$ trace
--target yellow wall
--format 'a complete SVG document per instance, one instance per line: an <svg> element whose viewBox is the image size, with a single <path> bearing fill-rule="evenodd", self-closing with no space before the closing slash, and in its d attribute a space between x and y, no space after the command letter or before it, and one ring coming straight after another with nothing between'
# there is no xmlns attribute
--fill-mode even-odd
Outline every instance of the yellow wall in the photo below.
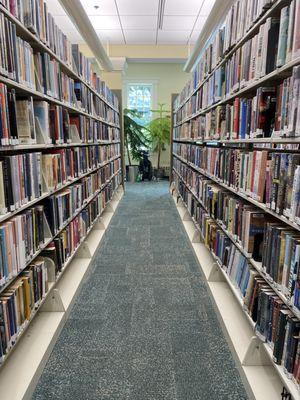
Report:
<svg viewBox="0 0 300 400"><path fill-rule="evenodd" d="M120 71L115 71L107 73L102 71L101 74L101 79L105 81L109 88L113 90L116 89L122 89L123 85L123 79L122 72Z"/></svg>
<svg viewBox="0 0 300 400"><path fill-rule="evenodd" d="M191 50L189 46L183 45L107 45L106 48L107 54L111 57L143 58L149 58L164 59L169 58L174 59L178 58L187 59L189 56ZM90 50L87 45L81 44L80 49L87 57L91 57L94 55Z"/></svg>

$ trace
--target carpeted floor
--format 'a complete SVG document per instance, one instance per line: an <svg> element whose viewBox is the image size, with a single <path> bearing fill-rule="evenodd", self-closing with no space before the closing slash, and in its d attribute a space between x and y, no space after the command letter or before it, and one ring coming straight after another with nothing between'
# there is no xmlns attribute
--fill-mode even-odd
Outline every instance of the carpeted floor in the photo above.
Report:
<svg viewBox="0 0 300 400"><path fill-rule="evenodd" d="M56 344L36 389L33 399L38 400L202 400L246 400L247 396L235 364L221 329L209 295L191 247L168 189L167 183L141 183L127 186L127 191L112 221L69 318Z"/></svg>

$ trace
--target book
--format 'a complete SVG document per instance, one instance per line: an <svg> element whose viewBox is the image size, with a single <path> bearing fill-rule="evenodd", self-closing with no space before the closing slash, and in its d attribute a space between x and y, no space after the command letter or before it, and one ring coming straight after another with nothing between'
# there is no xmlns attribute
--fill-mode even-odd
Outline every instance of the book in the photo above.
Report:
<svg viewBox="0 0 300 400"><path fill-rule="evenodd" d="M287 50L288 33L289 27L290 8L291 7L288 6L281 8L280 21L279 40L277 56L276 67L280 67L284 65L286 60Z"/></svg>
<svg viewBox="0 0 300 400"><path fill-rule="evenodd" d="M294 23L293 42L292 59L296 59L300 54L300 37L299 33L300 19L300 4L299 0L295 0L295 12Z"/></svg>
<svg viewBox="0 0 300 400"><path fill-rule="evenodd" d="M36 135L34 119L34 113L33 100L31 96L29 99L22 100L20 99L16 101L17 123L17 129L19 133L19 144L32 144L36 143Z"/></svg>

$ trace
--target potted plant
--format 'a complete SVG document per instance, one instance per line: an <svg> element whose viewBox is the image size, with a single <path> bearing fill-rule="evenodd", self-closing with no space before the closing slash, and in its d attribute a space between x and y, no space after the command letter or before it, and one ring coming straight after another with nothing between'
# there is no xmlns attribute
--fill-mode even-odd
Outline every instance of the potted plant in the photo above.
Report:
<svg viewBox="0 0 300 400"><path fill-rule="evenodd" d="M170 143L170 138L171 120L169 115L170 111L163 109L165 105L160 103L158 110L152 110L151 109L152 113L159 115L148 124L147 128L150 134L152 143L152 150L157 153L157 164L156 168L155 173L156 178L162 178L164 174L164 170L160 168L161 152L165 150L165 146Z"/></svg>

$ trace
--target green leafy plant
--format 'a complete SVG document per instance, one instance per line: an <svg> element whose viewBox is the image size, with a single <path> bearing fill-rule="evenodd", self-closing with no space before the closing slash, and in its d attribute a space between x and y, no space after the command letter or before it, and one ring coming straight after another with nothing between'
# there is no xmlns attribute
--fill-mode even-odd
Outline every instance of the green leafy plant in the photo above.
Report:
<svg viewBox="0 0 300 400"><path fill-rule="evenodd" d="M159 104L158 110L150 110L155 114L159 115L151 121L147 126L151 137L152 145L152 150L157 153L157 174L160 168L161 151L165 149L165 145L170 143L170 136L171 122L170 115L167 115L171 112L168 110L164 110L164 104Z"/></svg>
<svg viewBox="0 0 300 400"><path fill-rule="evenodd" d="M124 109L124 138L126 150L128 158L129 165L132 165L132 159L140 161L142 157L141 153L143 149L149 149L151 146L151 139L149 136L147 128L136 122L135 119L140 119L143 117L143 113L133 109Z"/></svg>

